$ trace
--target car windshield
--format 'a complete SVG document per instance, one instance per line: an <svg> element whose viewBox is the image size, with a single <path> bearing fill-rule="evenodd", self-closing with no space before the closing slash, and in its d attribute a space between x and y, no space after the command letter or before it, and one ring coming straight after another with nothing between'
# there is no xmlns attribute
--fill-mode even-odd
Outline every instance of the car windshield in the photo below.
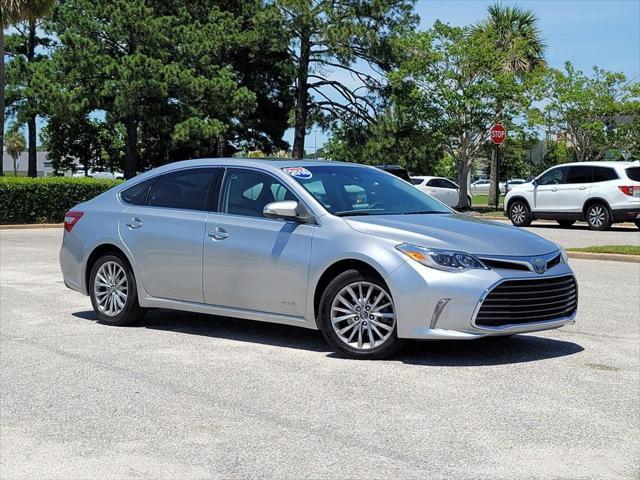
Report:
<svg viewBox="0 0 640 480"><path fill-rule="evenodd" d="M309 192L328 211L337 216L424 214L432 214L453 213L450 209L406 182L390 174L368 167L344 165L328 165L324 166L315 166L283 168L284 172L289 174Z"/></svg>

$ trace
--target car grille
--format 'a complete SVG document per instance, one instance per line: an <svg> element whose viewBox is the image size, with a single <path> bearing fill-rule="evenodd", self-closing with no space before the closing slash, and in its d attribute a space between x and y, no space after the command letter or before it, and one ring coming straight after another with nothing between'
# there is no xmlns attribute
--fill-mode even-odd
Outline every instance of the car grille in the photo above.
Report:
<svg viewBox="0 0 640 480"><path fill-rule="evenodd" d="M521 280L509 280L501 283L491 290L482 303L475 320L477 326L497 327L507 325L513 325L558 319L572 315L577 307L577 286L573 275L558 277Z"/></svg>

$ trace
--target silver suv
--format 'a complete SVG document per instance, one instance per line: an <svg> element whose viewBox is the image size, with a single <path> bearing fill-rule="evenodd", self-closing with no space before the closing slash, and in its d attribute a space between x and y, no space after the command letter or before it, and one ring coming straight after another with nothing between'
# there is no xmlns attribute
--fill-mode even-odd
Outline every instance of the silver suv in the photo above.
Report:
<svg viewBox="0 0 640 480"><path fill-rule="evenodd" d="M167 308L280 323L321 330L332 349L357 359L387 357L399 349L404 339L472 339L556 328L574 322L577 305L577 285L562 248L540 237L510 226L461 215L406 182L376 168L333 162L225 159L178 162L145 173L67 212L60 261L66 286L90 296L99 321L109 325L127 325L140 319L147 308Z"/></svg>

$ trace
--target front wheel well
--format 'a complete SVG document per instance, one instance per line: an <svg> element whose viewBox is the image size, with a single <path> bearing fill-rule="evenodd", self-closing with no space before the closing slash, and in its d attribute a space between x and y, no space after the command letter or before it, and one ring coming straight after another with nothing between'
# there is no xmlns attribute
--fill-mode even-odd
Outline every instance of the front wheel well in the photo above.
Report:
<svg viewBox="0 0 640 480"><path fill-rule="evenodd" d="M328 267L321 276L316 286L314 294L314 318L318 318L321 298L326 288L336 276L348 270L354 269L371 275L377 278L386 286L383 276L373 267L364 261L353 259L345 259L337 262Z"/></svg>
<svg viewBox="0 0 640 480"><path fill-rule="evenodd" d="M512 205L515 201L519 200L525 203L529 209L530 211L531 209L529 202L524 197L520 196L515 196L511 198L508 200L506 208L507 216L509 213L509 211Z"/></svg>
<svg viewBox="0 0 640 480"><path fill-rule="evenodd" d="M87 291L89 291L89 285L90 275L93 268L98 259L105 255L111 254L120 257L131 269L131 265L127 257L121 249L115 245L111 244L101 244L92 251L87 261L84 274L85 278L85 284L87 287Z"/></svg>

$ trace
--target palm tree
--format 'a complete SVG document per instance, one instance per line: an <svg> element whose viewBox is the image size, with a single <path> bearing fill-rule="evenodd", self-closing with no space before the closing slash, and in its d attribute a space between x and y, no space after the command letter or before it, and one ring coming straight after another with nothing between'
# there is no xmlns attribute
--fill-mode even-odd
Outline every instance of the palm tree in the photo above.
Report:
<svg viewBox="0 0 640 480"><path fill-rule="evenodd" d="M495 45L496 51L501 52L502 64L501 66L504 72L513 74L521 80L526 74L546 65L544 57L546 46L541 36L541 32L538 28L538 19L532 11L524 9L518 6L504 6L499 3L495 3L488 8L488 15L484 20L474 27L474 31L480 31L488 35ZM497 158L492 158L491 170L489 204L496 201L495 194L497 181ZM498 104L497 108L498 118L503 108Z"/></svg>
<svg viewBox="0 0 640 480"><path fill-rule="evenodd" d="M17 124L12 125L7 134L6 141L6 145L7 153L12 157L13 161L13 166L14 176L17 176L17 160L20 156L24 150L26 145L25 139L21 129L21 126Z"/></svg>
<svg viewBox="0 0 640 480"><path fill-rule="evenodd" d="M0 34L0 105L0 147L4 151L5 97L5 78L4 47L4 29L18 18L18 14L21 0L0 0L0 27L2 27L2 31ZM0 160L0 176L4 175L3 166L3 162Z"/></svg>
<svg viewBox="0 0 640 480"><path fill-rule="evenodd" d="M55 0L0 0L0 23L2 23L2 32L0 36L0 84L2 92L0 94L0 146L4 147L4 139L5 83L4 44L4 28L19 22L26 22L29 30L29 38L27 48L27 60L32 61L35 56L37 20L51 12L55 4ZM29 142L29 176L37 176L36 130L36 116L32 115L27 121ZM2 167L0 167L0 176L2 173Z"/></svg>

